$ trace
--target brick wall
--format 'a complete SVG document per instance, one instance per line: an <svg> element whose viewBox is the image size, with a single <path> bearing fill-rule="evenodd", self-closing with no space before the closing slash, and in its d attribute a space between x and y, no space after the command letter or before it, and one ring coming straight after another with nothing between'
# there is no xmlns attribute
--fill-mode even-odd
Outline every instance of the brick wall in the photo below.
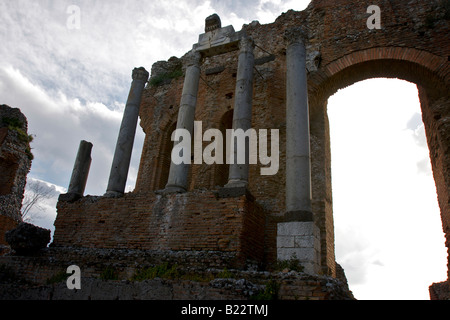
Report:
<svg viewBox="0 0 450 320"><path fill-rule="evenodd" d="M6 232L16 228L18 225L18 221L2 215L0 215L0 245L8 245L5 239L5 234Z"/></svg>
<svg viewBox="0 0 450 320"><path fill-rule="evenodd" d="M57 206L58 214L55 223L54 246L70 246L90 248L124 248L150 250L198 251L233 252L236 265L245 265L246 260L263 261L264 255L264 236L265 214L260 206L245 196L234 198L220 198L212 191L195 191L185 194L162 195L148 194L128 194L124 197L115 199L86 197L74 203L59 201Z"/></svg>

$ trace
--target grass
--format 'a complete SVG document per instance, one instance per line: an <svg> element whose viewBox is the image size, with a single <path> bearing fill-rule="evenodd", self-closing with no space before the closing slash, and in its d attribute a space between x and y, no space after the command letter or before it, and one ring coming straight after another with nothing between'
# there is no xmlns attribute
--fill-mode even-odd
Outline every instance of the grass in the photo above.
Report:
<svg viewBox="0 0 450 320"><path fill-rule="evenodd" d="M61 271L53 276L51 278L47 279L46 283L47 285L59 283L67 280L70 275L65 271Z"/></svg>
<svg viewBox="0 0 450 320"><path fill-rule="evenodd" d="M29 145L33 140L35 138L31 135L29 135L21 128L23 127L23 123L21 122L16 118L3 117L1 122L2 122L7 126L9 130L16 132L19 140L22 142L26 143L27 145L25 152L26 152L27 156L30 160L33 160L34 158L33 154L31 153L31 149Z"/></svg>
<svg viewBox="0 0 450 320"><path fill-rule="evenodd" d="M273 280L271 280L265 285L265 290L249 298L252 300L276 300L278 297L278 293L280 286L280 284Z"/></svg>
<svg viewBox="0 0 450 320"><path fill-rule="evenodd" d="M297 256L294 256L290 258L292 259L286 260L277 260L277 261L274 267L274 271L282 271L287 269L291 271L302 272L304 271L304 268L296 257Z"/></svg>
<svg viewBox="0 0 450 320"><path fill-rule="evenodd" d="M164 83L165 81L166 80L178 78L184 75L183 74L181 67L180 67L171 72L161 74L151 78L149 82L150 86L158 86Z"/></svg>
<svg viewBox="0 0 450 320"><path fill-rule="evenodd" d="M175 279L180 277L180 273L176 264L171 266L167 263L162 263L164 264L138 270L131 279L131 281L140 281L149 280L157 278L171 279Z"/></svg>
<svg viewBox="0 0 450 320"><path fill-rule="evenodd" d="M118 274L118 272L113 268L109 266L105 268L100 275L100 279L104 281L113 280L117 280L119 279Z"/></svg>

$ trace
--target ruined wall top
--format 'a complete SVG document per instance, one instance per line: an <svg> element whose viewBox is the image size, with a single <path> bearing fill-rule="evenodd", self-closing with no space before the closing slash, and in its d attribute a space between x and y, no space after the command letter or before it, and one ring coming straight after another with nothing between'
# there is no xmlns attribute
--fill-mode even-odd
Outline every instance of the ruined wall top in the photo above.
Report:
<svg viewBox="0 0 450 320"><path fill-rule="evenodd" d="M31 161L33 157L31 153L29 144L31 139L27 132L28 123L26 118L19 109L10 107L6 105L0 105L0 215L18 221L22 220L21 211L22 201L26 182L26 178L31 166Z"/></svg>

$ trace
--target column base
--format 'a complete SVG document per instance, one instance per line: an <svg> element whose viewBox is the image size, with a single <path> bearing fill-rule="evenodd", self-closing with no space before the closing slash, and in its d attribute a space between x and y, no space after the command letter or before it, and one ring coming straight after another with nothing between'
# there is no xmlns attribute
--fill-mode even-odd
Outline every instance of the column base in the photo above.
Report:
<svg viewBox="0 0 450 320"><path fill-rule="evenodd" d="M248 184L248 181L242 180L231 180L223 187L226 188L247 188Z"/></svg>
<svg viewBox="0 0 450 320"><path fill-rule="evenodd" d="M184 188L179 186L173 185L167 185L164 189L158 192L158 193L165 194L181 193L185 193L188 191Z"/></svg>
<svg viewBox="0 0 450 320"><path fill-rule="evenodd" d="M115 191L107 191L104 195L104 197L111 198L119 198L124 196L124 193Z"/></svg>
<svg viewBox="0 0 450 320"><path fill-rule="evenodd" d="M304 272L308 274L315 275L319 274L321 270L321 265L320 260L321 255L320 240L320 229L316 226L314 222L300 222L288 222L278 223L277 230L277 256L278 260L284 261L293 259L297 259L304 268Z"/></svg>
<svg viewBox="0 0 450 320"><path fill-rule="evenodd" d="M60 194L58 198L58 201L66 202L70 202L71 203L76 201L82 198L83 196L79 194L75 193L68 193L64 194Z"/></svg>
<svg viewBox="0 0 450 320"><path fill-rule="evenodd" d="M225 186L221 188L220 187L217 194L219 199L220 198L232 198L244 196L249 200L254 202L255 198L247 188L246 186L242 187L240 187L236 186L232 187Z"/></svg>

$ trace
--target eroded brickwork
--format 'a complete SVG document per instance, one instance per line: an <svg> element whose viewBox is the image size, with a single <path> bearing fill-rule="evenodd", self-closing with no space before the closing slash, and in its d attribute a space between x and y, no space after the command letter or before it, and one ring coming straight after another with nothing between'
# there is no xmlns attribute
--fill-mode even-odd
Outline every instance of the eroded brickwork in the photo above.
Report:
<svg viewBox="0 0 450 320"><path fill-rule="evenodd" d="M16 108L12 108L2 104L0 107L0 245L5 245L7 244L4 238L5 232L15 228L22 219L21 211L22 201L26 183L26 177L30 169L32 156L30 150L29 141L30 139L27 133L27 118Z"/></svg>
<svg viewBox="0 0 450 320"><path fill-rule="evenodd" d="M311 276L295 272L267 272L224 269L228 257L215 253L199 252L149 251L126 249L81 249L60 247L44 249L39 255L27 257L2 257L0 268L7 268L10 280L16 276L32 284L28 286L18 286L12 281L6 281L0 277L0 299L15 300L163 300L245 300L253 298L266 291L265 299L296 300L347 300L354 299L345 282L330 277L318 276ZM65 282L60 276L66 273L67 266L76 264L82 269L81 290L68 290ZM155 276L137 280L132 277L144 269L165 265L177 267L177 274ZM109 278L104 277L108 269ZM113 274L115 280L111 279Z"/></svg>
<svg viewBox="0 0 450 320"><path fill-rule="evenodd" d="M220 198L212 192L196 191L188 194L158 195L153 194L130 194L117 199L87 197L74 203L58 202L58 218L55 223L54 245L94 248L104 248L181 251L211 251L230 252L234 254L232 265L243 267L247 261L262 262L264 253L264 235L265 213L259 205L244 195L238 198Z"/></svg>

